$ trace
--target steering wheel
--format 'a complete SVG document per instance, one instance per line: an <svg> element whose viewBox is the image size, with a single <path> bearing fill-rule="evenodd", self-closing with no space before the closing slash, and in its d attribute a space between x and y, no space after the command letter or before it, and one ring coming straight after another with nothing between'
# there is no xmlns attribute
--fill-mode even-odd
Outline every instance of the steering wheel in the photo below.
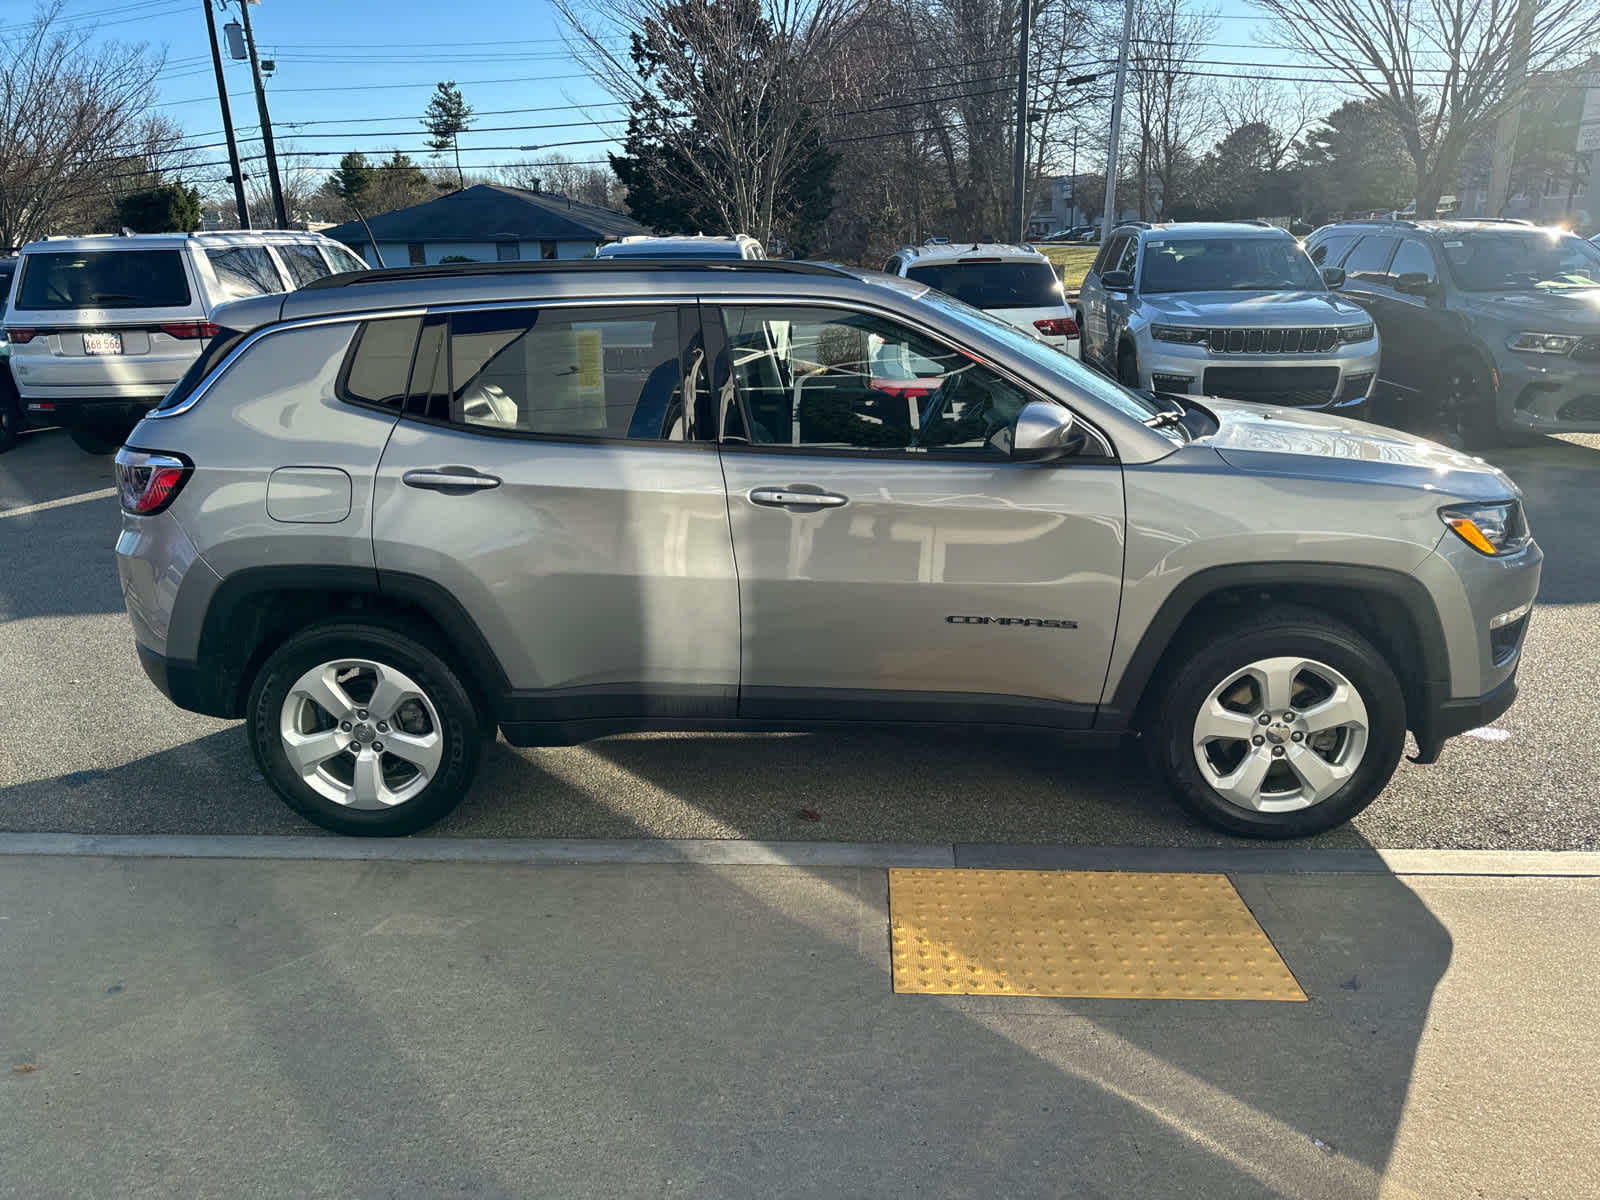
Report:
<svg viewBox="0 0 1600 1200"><path fill-rule="evenodd" d="M923 433L946 426L941 418L948 409L953 416L955 403L969 384L965 370L946 375L939 388L932 393L927 404L922 411L919 430L911 443L914 448L921 445ZM1009 429L1010 421L994 420L996 411L993 396L988 388L980 386L978 396L959 420L951 423L966 426L976 426L982 441L988 443L1000 429Z"/></svg>

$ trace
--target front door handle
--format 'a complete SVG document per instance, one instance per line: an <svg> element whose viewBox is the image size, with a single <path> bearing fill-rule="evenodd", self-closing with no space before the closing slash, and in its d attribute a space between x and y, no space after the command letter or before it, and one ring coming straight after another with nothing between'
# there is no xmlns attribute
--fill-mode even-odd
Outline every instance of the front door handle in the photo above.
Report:
<svg viewBox="0 0 1600 1200"><path fill-rule="evenodd" d="M819 491L806 491L787 488L766 487L753 489L749 494L749 499L754 504L771 507L796 507L819 508L838 507L847 504L847 496Z"/></svg>
<svg viewBox="0 0 1600 1200"><path fill-rule="evenodd" d="M465 468L448 467L434 470L414 470L405 472L402 476L402 481L406 486L455 494L498 487L501 482L500 478Z"/></svg>

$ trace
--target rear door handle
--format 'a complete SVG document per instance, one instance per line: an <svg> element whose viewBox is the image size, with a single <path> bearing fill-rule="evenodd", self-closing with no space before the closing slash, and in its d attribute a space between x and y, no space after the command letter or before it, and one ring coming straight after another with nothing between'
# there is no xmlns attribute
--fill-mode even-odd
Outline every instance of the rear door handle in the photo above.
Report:
<svg viewBox="0 0 1600 1200"><path fill-rule="evenodd" d="M820 508L844 506L847 502L847 497L835 493L805 491L771 487L753 489L749 494L750 501L758 505L773 507L801 507Z"/></svg>
<svg viewBox="0 0 1600 1200"><path fill-rule="evenodd" d="M497 477L465 468L452 467L433 470L414 470L405 472L402 476L402 482L407 486L420 489L457 493L496 488L502 481Z"/></svg>

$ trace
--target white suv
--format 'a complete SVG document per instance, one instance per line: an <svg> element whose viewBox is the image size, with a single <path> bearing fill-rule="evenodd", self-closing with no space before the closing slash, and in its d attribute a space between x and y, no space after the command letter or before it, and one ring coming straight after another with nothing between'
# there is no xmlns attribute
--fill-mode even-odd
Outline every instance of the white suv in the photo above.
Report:
<svg viewBox="0 0 1600 1200"><path fill-rule="evenodd" d="M29 419L66 425L80 447L91 453L109 453L194 362L216 328L209 318L220 303L245 297L289 291L330 274L367 269L367 265L342 245L318 234L288 231L246 231L190 234L105 235L36 241L22 247L6 317L13 378Z"/></svg>
<svg viewBox="0 0 1600 1200"><path fill-rule="evenodd" d="M690 236L666 236L632 235L600 247L596 252L596 258L700 259L708 258L764 259L766 255L760 242L747 235L715 236L698 234Z"/></svg>
<svg viewBox="0 0 1600 1200"><path fill-rule="evenodd" d="M990 243L954 243L903 247L888 260L883 270L932 287L1022 329L1058 349L1077 356L1080 332L1067 306L1062 284L1051 262L1032 247Z"/></svg>

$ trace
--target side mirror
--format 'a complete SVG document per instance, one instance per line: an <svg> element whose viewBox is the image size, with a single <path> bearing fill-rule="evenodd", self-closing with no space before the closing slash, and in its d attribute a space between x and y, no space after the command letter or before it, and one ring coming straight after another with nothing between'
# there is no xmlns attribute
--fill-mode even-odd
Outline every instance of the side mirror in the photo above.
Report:
<svg viewBox="0 0 1600 1200"><path fill-rule="evenodd" d="M1395 290L1403 294L1425 297L1432 296L1434 289L1434 284L1427 274L1419 272L1413 273L1404 273L1395 278L1393 285Z"/></svg>
<svg viewBox="0 0 1600 1200"><path fill-rule="evenodd" d="M1131 273L1119 270L1111 270L1101 276L1102 286L1109 291L1131 291L1134 286L1134 280Z"/></svg>
<svg viewBox="0 0 1600 1200"><path fill-rule="evenodd" d="M1014 426L1011 458L1017 461L1041 462L1076 454L1086 441L1084 433L1077 429L1073 414L1064 407L1040 401L1033 401L1023 407Z"/></svg>
<svg viewBox="0 0 1600 1200"><path fill-rule="evenodd" d="M1343 269L1335 267L1326 267L1321 270L1322 277L1327 287L1336 289L1342 287L1346 280L1346 274Z"/></svg>

